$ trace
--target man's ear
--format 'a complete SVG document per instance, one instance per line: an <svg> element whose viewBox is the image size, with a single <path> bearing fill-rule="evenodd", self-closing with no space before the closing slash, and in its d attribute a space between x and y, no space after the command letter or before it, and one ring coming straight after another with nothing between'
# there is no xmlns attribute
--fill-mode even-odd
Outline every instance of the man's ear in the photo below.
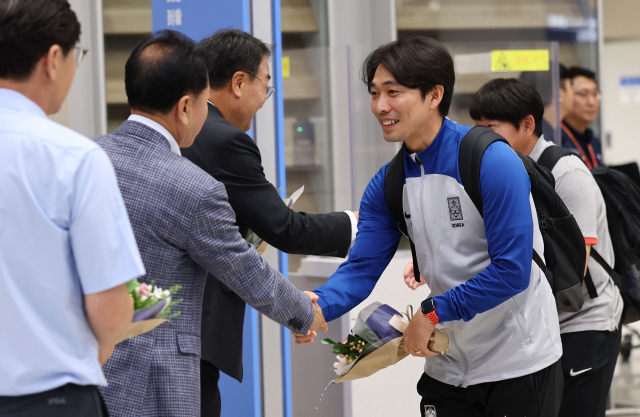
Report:
<svg viewBox="0 0 640 417"><path fill-rule="evenodd" d="M528 115L521 121L520 125L520 129L523 129L526 136L529 136L533 134L536 126L535 124L535 120L532 115Z"/></svg>
<svg viewBox="0 0 640 417"><path fill-rule="evenodd" d="M441 85L436 85L429 93L426 98L429 102L429 108L433 110L437 108L441 102L443 98L444 92L444 87Z"/></svg>
<svg viewBox="0 0 640 417"><path fill-rule="evenodd" d="M242 71L238 71L234 73L230 82L230 87L232 94L239 98L240 98L242 94L242 90L244 89L248 79L246 73Z"/></svg>
<svg viewBox="0 0 640 417"><path fill-rule="evenodd" d="M63 52L60 46L54 43L49 49L47 53L41 58L41 62L38 65L42 64L46 75L50 81L55 81L58 75L58 71L60 71L60 65L64 56Z"/></svg>
<svg viewBox="0 0 640 417"><path fill-rule="evenodd" d="M177 104L177 113L176 117L179 124L185 126L189 124L189 119L191 116L193 104L193 99L189 94L182 96Z"/></svg>

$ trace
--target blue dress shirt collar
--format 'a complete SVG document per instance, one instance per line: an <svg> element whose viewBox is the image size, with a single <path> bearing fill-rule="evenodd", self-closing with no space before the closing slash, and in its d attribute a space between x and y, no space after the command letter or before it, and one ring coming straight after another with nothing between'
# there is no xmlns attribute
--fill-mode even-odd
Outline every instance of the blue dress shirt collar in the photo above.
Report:
<svg viewBox="0 0 640 417"><path fill-rule="evenodd" d="M0 88L0 108L12 109L17 111L21 111L44 117L47 117L45 112L37 104L21 93L14 90L8 89Z"/></svg>

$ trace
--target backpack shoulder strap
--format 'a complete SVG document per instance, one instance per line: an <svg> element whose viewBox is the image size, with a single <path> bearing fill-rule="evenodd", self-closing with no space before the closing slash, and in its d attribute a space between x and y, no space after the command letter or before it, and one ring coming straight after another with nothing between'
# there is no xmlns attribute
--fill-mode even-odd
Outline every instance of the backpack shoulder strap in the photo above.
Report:
<svg viewBox="0 0 640 417"><path fill-rule="evenodd" d="M488 146L495 142L503 142L509 144L502 136L483 126L476 126L469 131L463 138L460 145L458 161L461 180L465 190L473 202L481 216L483 216L483 210L482 197L480 189L480 173L482 158ZM546 266L540 255L534 250L532 254L532 259L546 275L548 272Z"/></svg>
<svg viewBox="0 0 640 417"><path fill-rule="evenodd" d="M404 165L404 145L390 162L387 171L385 179L385 199L387 207L392 217L398 224L400 231L409 239L414 269L414 274L416 281L420 282L420 270L418 265L416 248L413 242L409 237L405 218L403 212L403 194L405 174Z"/></svg>
<svg viewBox="0 0 640 417"><path fill-rule="evenodd" d="M571 155L576 155L575 153L567 149L560 146L548 146L542 153L539 158L537 162L539 165L544 167L551 172L559 160L563 157Z"/></svg>
<svg viewBox="0 0 640 417"><path fill-rule="evenodd" d="M460 146L458 160L460 177L465 190L473 202L482 217L483 214L482 196L480 190L480 171L482 158L488 146L497 141L508 143L502 136L483 126L475 126L462 138Z"/></svg>
<svg viewBox="0 0 640 417"><path fill-rule="evenodd" d="M401 231L406 235L407 231L406 224L403 215L403 190L405 174L403 156L404 158L404 150L402 146L399 151L394 157L389 164L385 180L385 198L387 207L392 217L399 225Z"/></svg>
<svg viewBox="0 0 640 417"><path fill-rule="evenodd" d="M611 277L614 282L618 287L618 288L622 289L622 279L618 273L611 267L593 247L591 247L590 255L605 271ZM595 292L595 285L594 290ZM596 295L597 297L597 292Z"/></svg>

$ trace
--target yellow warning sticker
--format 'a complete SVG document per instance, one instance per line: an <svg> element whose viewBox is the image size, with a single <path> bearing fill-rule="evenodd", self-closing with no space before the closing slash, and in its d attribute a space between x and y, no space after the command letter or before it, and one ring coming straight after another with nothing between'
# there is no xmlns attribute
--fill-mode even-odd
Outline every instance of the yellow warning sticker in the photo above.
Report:
<svg viewBox="0 0 640 417"><path fill-rule="evenodd" d="M289 78L290 76L290 57L286 56L282 56L282 72L283 78Z"/></svg>
<svg viewBox="0 0 640 417"><path fill-rule="evenodd" d="M492 72L527 71L548 71L550 68L549 59L550 55L548 49L533 49L531 50L495 50L491 52L491 68Z"/></svg>

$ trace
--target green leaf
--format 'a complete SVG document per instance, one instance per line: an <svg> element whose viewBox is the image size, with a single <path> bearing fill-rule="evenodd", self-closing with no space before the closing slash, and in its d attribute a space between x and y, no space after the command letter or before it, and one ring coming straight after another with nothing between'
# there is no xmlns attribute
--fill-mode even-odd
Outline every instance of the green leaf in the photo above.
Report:
<svg viewBox="0 0 640 417"><path fill-rule="evenodd" d="M181 315L181 312L179 311L170 315L169 316L167 310L166 310L157 318L163 318L167 320L171 320ZM167 313L167 315L163 314L166 313Z"/></svg>
<svg viewBox="0 0 640 417"><path fill-rule="evenodd" d="M158 301L153 299L151 296L144 301L140 301L136 303L136 310L139 309L153 306L153 305L157 304Z"/></svg>
<svg viewBox="0 0 640 417"><path fill-rule="evenodd" d="M161 312L158 316L158 318L163 318L169 320L173 318L177 317L182 313L180 312L176 312L172 314L171 313L171 308L183 301L183 299L179 299L173 301L168 305L166 309Z"/></svg>
<svg viewBox="0 0 640 417"><path fill-rule="evenodd" d="M135 293L135 289L142 284L136 279L134 279L128 282L127 283L127 289L130 294L133 290Z"/></svg>
<svg viewBox="0 0 640 417"><path fill-rule="evenodd" d="M324 338L326 339L322 339L321 342L323 344L328 344L335 345L338 343L336 342L335 342L328 338Z"/></svg>

